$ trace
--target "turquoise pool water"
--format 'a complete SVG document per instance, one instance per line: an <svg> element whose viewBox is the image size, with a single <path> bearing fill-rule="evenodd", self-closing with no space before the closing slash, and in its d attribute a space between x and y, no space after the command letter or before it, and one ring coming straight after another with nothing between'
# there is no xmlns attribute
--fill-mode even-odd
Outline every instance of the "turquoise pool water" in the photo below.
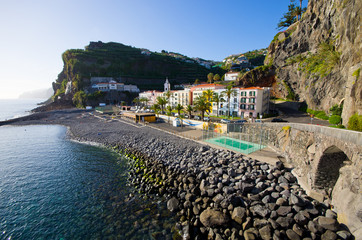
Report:
<svg viewBox="0 0 362 240"><path fill-rule="evenodd" d="M257 144L241 140L228 137L215 137L217 138L212 138L204 141L236 151L246 154L249 154L258 150L259 150L266 147L265 146L260 144Z"/></svg>

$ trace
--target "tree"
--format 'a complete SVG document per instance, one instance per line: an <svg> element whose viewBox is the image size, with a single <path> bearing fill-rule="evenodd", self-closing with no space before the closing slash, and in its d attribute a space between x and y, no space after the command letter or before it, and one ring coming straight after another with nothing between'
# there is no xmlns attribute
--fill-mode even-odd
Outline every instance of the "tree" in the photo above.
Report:
<svg viewBox="0 0 362 240"><path fill-rule="evenodd" d="M209 73L207 76L208 80L208 83L212 83L213 82L214 74L213 73Z"/></svg>
<svg viewBox="0 0 362 240"><path fill-rule="evenodd" d="M219 104L220 102L224 102L223 96L222 92L221 94L219 94L215 92L214 93L212 99L212 101L217 103L217 118L219 115Z"/></svg>
<svg viewBox="0 0 362 240"><path fill-rule="evenodd" d="M215 74L213 78L214 81L220 81L221 78L219 74Z"/></svg>
<svg viewBox="0 0 362 240"><path fill-rule="evenodd" d="M138 109L140 102L141 102L139 97L136 97L135 100L134 98L132 102L136 104L137 108Z"/></svg>
<svg viewBox="0 0 362 240"><path fill-rule="evenodd" d="M192 115L193 107L191 105L187 105L186 110L188 112L190 119Z"/></svg>
<svg viewBox="0 0 362 240"><path fill-rule="evenodd" d="M171 98L173 94L172 95L171 91L167 91L165 94L168 106L169 104L170 106L170 98Z"/></svg>
<svg viewBox="0 0 362 240"><path fill-rule="evenodd" d="M207 101L211 102L214 92L214 91L210 89L206 89L208 90L203 91L202 95L206 97L205 98L207 99Z"/></svg>
<svg viewBox="0 0 362 240"><path fill-rule="evenodd" d="M161 114L165 113L164 112L164 108L167 103L167 99L163 97L159 96L156 98L156 103L160 106L161 110Z"/></svg>
<svg viewBox="0 0 362 240"><path fill-rule="evenodd" d="M200 80L198 79L196 79L194 83L194 85L196 85L200 84Z"/></svg>
<svg viewBox="0 0 362 240"><path fill-rule="evenodd" d="M202 121L204 118L204 114L210 107L210 102L208 102L206 98L204 96L200 96L196 98L195 104L195 108L196 110L201 112Z"/></svg>
<svg viewBox="0 0 362 240"><path fill-rule="evenodd" d="M300 20L302 15L306 10L306 8L303 8L302 5L303 0L299 0L300 4L300 6L296 6L296 4L294 4L295 0L291 0L291 2L288 6L288 12L284 14L282 18L280 19L277 29L282 29L286 27L288 27L297 21L299 21Z"/></svg>
<svg viewBox="0 0 362 240"><path fill-rule="evenodd" d="M85 95L84 91L79 91L75 93L72 99L73 103L75 104L77 108L84 108L86 103L87 98L86 97L86 93Z"/></svg>
<svg viewBox="0 0 362 240"><path fill-rule="evenodd" d="M208 110L209 114L212 110L212 103L211 105L213 95L214 93L214 91L210 89L206 89L208 90L203 91L203 95L210 104L210 109Z"/></svg>
<svg viewBox="0 0 362 240"><path fill-rule="evenodd" d="M232 96L236 96L236 92L232 87L232 85L228 85L225 91L221 92L226 95L228 100L227 99L229 111L229 118L231 115L231 110L230 112L231 106L231 98Z"/></svg>
<svg viewBox="0 0 362 240"><path fill-rule="evenodd" d="M182 105L180 104L178 104L175 108L176 111L177 109L178 113L179 118L181 115L181 111L184 109Z"/></svg>
<svg viewBox="0 0 362 240"><path fill-rule="evenodd" d="M139 97L139 101L142 103L143 107L147 107L149 100L149 99L145 97L141 97L140 99Z"/></svg>
<svg viewBox="0 0 362 240"><path fill-rule="evenodd" d="M156 115L159 115L160 109L160 105L156 104L154 104L150 107L152 108L150 109L154 111Z"/></svg>
<svg viewBox="0 0 362 240"><path fill-rule="evenodd" d="M280 30L286 27L288 27L293 24L296 20L295 14L296 8L295 4L294 3L290 3L288 6L288 10L279 21L277 29Z"/></svg>

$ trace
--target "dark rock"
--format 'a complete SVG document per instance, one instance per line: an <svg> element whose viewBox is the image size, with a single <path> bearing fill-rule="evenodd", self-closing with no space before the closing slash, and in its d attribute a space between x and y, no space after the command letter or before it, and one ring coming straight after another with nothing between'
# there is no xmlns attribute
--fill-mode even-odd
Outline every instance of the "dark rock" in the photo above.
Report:
<svg viewBox="0 0 362 240"><path fill-rule="evenodd" d="M294 229L292 230L296 233L301 237L303 237L305 231L304 230L304 229L297 224L294 224L292 229Z"/></svg>
<svg viewBox="0 0 362 240"><path fill-rule="evenodd" d="M232 219L236 222L240 224L242 224L244 219L245 219L246 215L246 209L241 207L238 207L234 208L234 209L232 213Z"/></svg>
<svg viewBox="0 0 362 240"><path fill-rule="evenodd" d="M222 226L228 223L230 219L229 218L227 215L219 211L208 208L201 213L200 218L201 223L206 227L221 226Z"/></svg>
<svg viewBox="0 0 362 240"><path fill-rule="evenodd" d="M299 212L294 216L294 220L300 225L303 225L307 224L307 223L309 220L310 219L306 217L304 213L305 212Z"/></svg>
<svg viewBox="0 0 362 240"><path fill-rule="evenodd" d="M276 221L281 227L286 228L290 227L293 222L293 219L289 217L278 217Z"/></svg>
<svg viewBox="0 0 362 240"><path fill-rule="evenodd" d="M309 231L313 232L314 233L318 233L322 231L323 229L322 227L317 224L313 221L309 221L307 226Z"/></svg>
<svg viewBox="0 0 362 240"><path fill-rule="evenodd" d="M260 216L262 217L266 217L270 214L270 210L268 209L264 206L260 205L257 205L252 207L249 209L253 212L254 216L255 214Z"/></svg>
<svg viewBox="0 0 362 240"><path fill-rule="evenodd" d="M291 240L300 240L300 239L299 235L292 230L290 229L289 228L286 232L287 237Z"/></svg>
<svg viewBox="0 0 362 240"><path fill-rule="evenodd" d="M178 210L179 206L178 207L179 203L178 199L177 199L174 197L172 198L169 200L168 199L167 206L168 210L172 212L174 212L174 211Z"/></svg>
<svg viewBox="0 0 362 240"><path fill-rule="evenodd" d="M269 222L265 219L254 219L254 223L253 224L255 228L259 229L267 225L269 225Z"/></svg>
<svg viewBox="0 0 362 240"><path fill-rule="evenodd" d="M330 230L327 230L323 235L322 233L321 240L336 240L338 238L337 234Z"/></svg>
<svg viewBox="0 0 362 240"><path fill-rule="evenodd" d="M322 216L321 215L318 219L318 224L325 229L331 230L334 231L338 230L339 225L336 219L324 217Z"/></svg>
<svg viewBox="0 0 362 240"><path fill-rule="evenodd" d="M264 240L271 240L272 238L272 230L270 226L271 225L265 225L265 226L259 229L259 233L260 237Z"/></svg>
<svg viewBox="0 0 362 240"><path fill-rule="evenodd" d="M351 237L351 233L345 230L341 230L343 231L338 231L337 234L341 239L346 240L350 239Z"/></svg>
<svg viewBox="0 0 362 240"><path fill-rule="evenodd" d="M291 194L289 198L290 205L291 204L299 206L305 206L305 201L300 197L294 194Z"/></svg>
<svg viewBox="0 0 362 240"><path fill-rule="evenodd" d="M291 212L291 207L289 206L280 206L277 210L278 215L281 216L285 216Z"/></svg>

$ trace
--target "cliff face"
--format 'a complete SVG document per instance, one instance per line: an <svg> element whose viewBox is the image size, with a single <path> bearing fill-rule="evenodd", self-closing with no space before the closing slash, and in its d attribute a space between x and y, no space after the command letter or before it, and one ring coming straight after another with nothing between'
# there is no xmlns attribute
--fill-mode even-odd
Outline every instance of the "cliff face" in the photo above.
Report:
<svg viewBox="0 0 362 240"><path fill-rule="evenodd" d="M62 72L59 74L57 80L53 83L53 87L55 94L55 98L58 102L62 100L67 101L71 100L73 95L78 91L87 89L90 85L90 79L92 76L97 77L113 77L118 80L121 78L121 81L126 84L136 84L141 90L154 89L160 89L163 85L165 78L168 77L172 84L176 84L194 82L196 78L202 79L206 79L207 74L211 71L215 73L223 74L223 70L219 68L208 69L195 61L185 56L181 55L183 58L177 56L173 57L170 54L145 51L142 49L124 45L119 43L114 43L92 42L83 49L71 49L64 52L62 56L64 64Z"/></svg>
<svg viewBox="0 0 362 240"><path fill-rule="evenodd" d="M362 33L360 25L362 21L361 9L362 1L358 0L309 0L307 10L300 21L289 27L287 31L278 34L269 46L269 53L265 61L265 65L271 65L276 69L277 95L285 97L291 89L298 100L305 101L310 109L319 109L328 112L330 107L343 102L344 106L342 115L343 123L347 124L349 117L355 113L362 114L362 88L360 70L362 66Z"/></svg>

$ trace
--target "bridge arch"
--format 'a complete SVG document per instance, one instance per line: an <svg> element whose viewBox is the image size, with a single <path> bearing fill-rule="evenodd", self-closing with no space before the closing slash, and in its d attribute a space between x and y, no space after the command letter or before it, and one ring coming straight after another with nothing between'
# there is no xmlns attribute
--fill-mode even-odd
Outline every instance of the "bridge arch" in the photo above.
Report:
<svg viewBox="0 0 362 240"><path fill-rule="evenodd" d="M314 184L314 188L320 190L324 190L330 195L339 177L340 169L345 163L345 161L350 161L346 153L336 146L332 145L325 149L319 159L315 174Z"/></svg>

